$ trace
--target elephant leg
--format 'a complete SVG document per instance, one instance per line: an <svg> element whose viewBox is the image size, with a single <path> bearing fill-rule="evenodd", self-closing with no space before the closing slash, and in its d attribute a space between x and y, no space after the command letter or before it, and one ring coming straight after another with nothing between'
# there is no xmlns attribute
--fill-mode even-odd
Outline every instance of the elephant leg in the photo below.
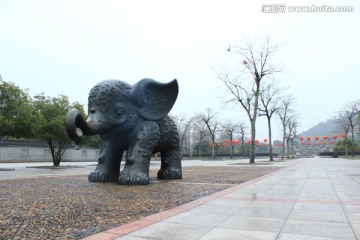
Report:
<svg viewBox="0 0 360 240"><path fill-rule="evenodd" d="M98 159L98 163L96 168L88 177L89 182L116 182L119 176L120 170L121 159L123 154L123 150L119 150L118 146L111 141L103 141L102 145Z"/></svg>
<svg viewBox="0 0 360 240"><path fill-rule="evenodd" d="M124 169L120 174L118 181L119 184L124 185L144 185L149 184L149 175L150 159L154 148L158 142L160 134L159 128L157 124L152 122L148 122L142 126L137 134L136 141L134 145L129 149Z"/></svg>
<svg viewBox="0 0 360 240"><path fill-rule="evenodd" d="M182 173L181 158L180 149L178 148L174 148L174 149L161 152L161 169L158 171L157 176L158 179L182 179Z"/></svg>

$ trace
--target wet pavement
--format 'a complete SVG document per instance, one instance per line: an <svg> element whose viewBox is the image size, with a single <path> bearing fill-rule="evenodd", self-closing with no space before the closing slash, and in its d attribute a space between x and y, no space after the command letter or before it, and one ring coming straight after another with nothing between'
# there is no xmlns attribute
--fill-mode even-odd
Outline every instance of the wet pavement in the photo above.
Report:
<svg viewBox="0 0 360 240"><path fill-rule="evenodd" d="M343 240L360 239L360 161L329 158L308 158L278 163L274 165L287 165L287 167L275 172L180 206L98 234L86 238L86 240L97 239L140 240L151 239L178 240L243 239L267 239L296 240L302 239L319 240L341 239Z"/></svg>

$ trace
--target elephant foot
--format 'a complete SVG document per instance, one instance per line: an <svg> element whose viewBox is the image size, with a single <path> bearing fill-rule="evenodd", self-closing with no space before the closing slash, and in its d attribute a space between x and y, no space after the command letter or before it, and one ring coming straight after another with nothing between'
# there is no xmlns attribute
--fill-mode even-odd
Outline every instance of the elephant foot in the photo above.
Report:
<svg viewBox="0 0 360 240"><path fill-rule="evenodd" d="M89 182L116 182L118 177L118 174L110 174L105 172L101 172L93 171L93 173L92 171L88 177Z"/></svg>
<svg viewBox="0 0 360 240"><path fill-rule="evenodd" d="M148 175L144 173L132 174L120 173L120 175L118 179L118 183L121 185L145 185L149 184L149 177Z"/></svg>
<svg viewBox="0 0 360 240"><path fill-rule="evenodd" d="M157 174L157 178L160 179L182 179L182 171L179 169L160 169Z"/></svg>

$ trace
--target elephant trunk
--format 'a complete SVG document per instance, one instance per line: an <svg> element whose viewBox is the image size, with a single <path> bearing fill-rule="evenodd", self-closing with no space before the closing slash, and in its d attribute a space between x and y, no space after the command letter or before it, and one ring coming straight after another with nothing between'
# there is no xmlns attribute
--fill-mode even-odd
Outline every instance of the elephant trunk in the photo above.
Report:
<svg viewBox="0 0 360 240"><path fill-rule="evenodd" d="M83 134L88 135L94 135L96 134L92 127L88 125L88 124L84 119L80 112L77 109L73 108L67 113L66 120L66 127L67 133L71 139L75 141L75 147L76 149L80 149L81 145L81 138L80 138Z"/></svg>

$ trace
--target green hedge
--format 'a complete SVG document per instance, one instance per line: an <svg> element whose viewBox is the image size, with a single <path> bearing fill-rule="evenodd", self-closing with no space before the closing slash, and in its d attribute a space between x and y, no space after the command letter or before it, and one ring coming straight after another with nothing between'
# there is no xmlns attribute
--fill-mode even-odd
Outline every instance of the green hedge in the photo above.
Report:
<svg viewBox="0 0 360 240"><path fill-rule="evenodd" d="M346 152L341 151L338 151L334 152L321 152L317 155L321 156L336 157L341 156L345 156L346 154ZM360 155L360 151L356 151L355 150L354 155ZM348 155L350 155L353 153L350 151L348 151Z"/></svg>

